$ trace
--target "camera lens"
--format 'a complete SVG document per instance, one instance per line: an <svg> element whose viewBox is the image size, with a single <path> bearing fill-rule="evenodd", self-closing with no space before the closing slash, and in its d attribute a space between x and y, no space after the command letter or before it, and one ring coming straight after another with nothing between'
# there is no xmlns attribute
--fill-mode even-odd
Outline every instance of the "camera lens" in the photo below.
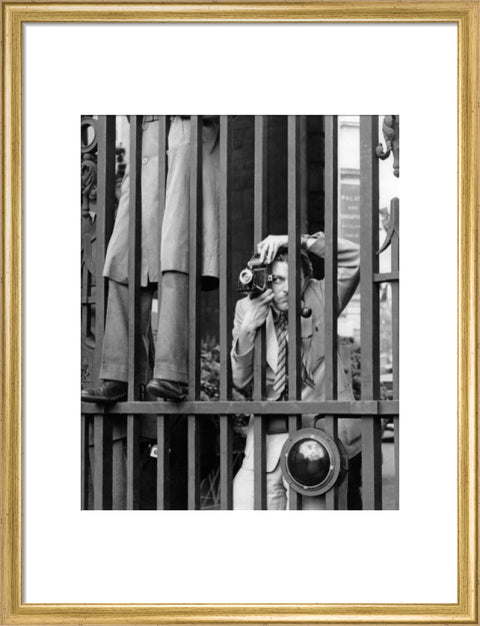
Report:
<svg viewBox="0 0 480 626"><path fill-rule="evenodd" d="M239 282L243 285L247 285L252 281L253 275L252 271L249 269L246 269L242 270L239 276Z"/></svg>

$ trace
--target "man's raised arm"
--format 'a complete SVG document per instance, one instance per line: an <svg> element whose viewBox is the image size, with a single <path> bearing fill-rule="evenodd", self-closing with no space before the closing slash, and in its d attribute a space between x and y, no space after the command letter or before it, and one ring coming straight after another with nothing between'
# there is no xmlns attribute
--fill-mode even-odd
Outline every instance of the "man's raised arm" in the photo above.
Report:
<svg viewBox="0 0 480 626"><path fill-rule="evenodd" d="M358 285L360 274L360 250L358 245L346 239L338 239L337 246L337 272L338 314L340 314L350 300ZM325 236L322 231L310 236L302 236L302 246L306 248L310 254L325 258Z"/></svg>
<svg viewBox="0 0 480 626"><path fill-rule="evenodd" d="M351 298L355 290L358 285L360 273L360 254L358 245L345 239L338 239L337 248L337 257L338 279L337 287L338 299L338 315L343 310ZM257 245L257 251L267 263L271 263L275 257L279 248L288 246L288 235L270 235ZM321 231L314 234L301 236L301 247L308 251L309 255L314 255L325 259L325 234Z"/></svg>

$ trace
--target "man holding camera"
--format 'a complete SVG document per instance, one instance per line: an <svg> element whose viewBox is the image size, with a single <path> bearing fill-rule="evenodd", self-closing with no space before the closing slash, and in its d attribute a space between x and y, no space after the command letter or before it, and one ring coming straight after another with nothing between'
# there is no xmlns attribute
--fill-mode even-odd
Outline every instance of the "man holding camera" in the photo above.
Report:
<svg viewBox="0 0 480 626"><path fill-rule="evenodd" d="M259 328L266 326L266 398L273 401L286 399L288 376L286 371L288 343L287 323L288 309L288 237L270 235L258 244L257 249L260 261L270 266L270 281L266 290L254 299L248 296L239 300L236 305L231 356L233 384L239 389L245 389L253 377L255 337ZM301 256L302 274L301 281L302 305L307 316L301 318L302 400L321 401L325 400L324 387L325 372L324 343L325 313L324 281L313 278L312 265L306 252L323 258L325 253L325 236L321 232L311 236L303 235ZM288 508L288 485L283 477L280 465L280 454L284 443L288 437L288 416L277 415L267 418L266 437L267 509L280 510ZM359 247L347 240L338 240L338 315L343 310L353 295L359 280ZM243 463L234 480L234 509L254 509L253 419L248 429ZM338 435L350 459L360 453L360 428L358 420L343 418L338 420ZM349 401L354 399L351 387L345 375L340 359L338 359L338 400ZM317 509L323 506L322 497L303 497L302 509ZM316 415L302 415L302 427L314 426Z"/></svg>

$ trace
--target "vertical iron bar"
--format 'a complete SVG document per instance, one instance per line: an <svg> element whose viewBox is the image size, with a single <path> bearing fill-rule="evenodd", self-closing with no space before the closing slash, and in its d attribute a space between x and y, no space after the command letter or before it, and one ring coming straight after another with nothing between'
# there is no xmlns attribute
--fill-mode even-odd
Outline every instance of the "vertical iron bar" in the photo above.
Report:
<svg viewBox="0 0 480 626"><path fill-rule="evenodd" d="M301 400L302 383L301 376L300 329L301 265L300 260L300 227L301 223L300 196L301 189L300 180L301 175L300 168L300 123L299 116L288 116L288 283L289 287L288 292L288 339L289 343L288 358L288 396L290 400Z"/></svg>
<svg viewBox="0 0 480 626"><path fill-rule="evenodd" d="M189 383L188 387L190 400L199 399L200 395L200 293L202 234L202 124L201 116L192 116L190 121L191 129L190 138L191 146L190 197L189 244Z"/></svg>
<svg viewBox="0 0 480 626"><path fill-rule="evenodd" d="M99 375L102 345L107 306L108 288L108 279L103 277L103 269L106 250L113 229L115 210L115 139L116 135L115 122L115 116L99 116L97 124L98 140L97 181L97 208L96 231L96 294L95 351L92 377L92 381L97 380Z"/></svg>
<svg viewBox="0 0 480 626"><path fill-rule="evenodd" d="M225 400L229 399L231 394L231 364L230 357L231 335L231 328L233 316L232 295L231 231L231 197L232 175L231 161L232 157L232 123L229 116L221 116L220 121L220 191L219 214L219 235L220 255L219 264L220 336L220 399Z"/></svg>
<svg viewBox="0 0 480 626"><path fill-rule="evenodd" d="M371 416L367 416L362 419L362 501L364 510L381 510L382 506L381 457L381 436L380 421Z"/></svg>
<svg viewBox="0 0 480 626"><path fill-rule="evenodd" d="M361 295L361 394L362 400L379 400L379 296L378 285L374 283L374 274L378 272L379 222L379 194L378 161L374 151L378 141L378 116L360 116L360 199L361 221L360 281ZM362 488L363 509L382 509L381 458L381 422L373 416L364 416L362 420Z"/></svg>
<svg viewBox="0 0 480 626"><path fill-rule="evenodd" d="M170 424L167 417L163 416L157 416L157 510L164 510L169 509L170 503L170 468L169 459L170 437Z"/></svg>
<svg viewBox="0 0 480 626"><path fill-rule="evenodd" d="M188 451L188 510L196 510L200 508L200 457L199 453L200 433L200 426L199 419L194 415L188 415L188 433L187 437L188 441L187 447Z"/></svg>
<svg viewBox="0 0 480 626"><path fill-rule="evenodd" d="M88 509L89 495L89 475L90 471L89 452L89 438L90 420L89 416L82 414L81 419L81 510L85 510Z"/></svg>
<svg viewBox="0 0 480 626"><path fill-rule="evenodd" d="M129 415L127 418L127 510L134 510L139 509L140 503L140 438L140 425L138 416Z"/></svg>
<svg viewBox="0 0 480 626"><path fill-rule="evenodd" d="M399 400L399 280L391 282L392 296L392 353L393 393L393 400ZM391 204L390 219L394 220L395 228L392 239L391 250L391 272L399 272L399 198L393 198ZM394 416L394 439L395 487L395 508L399 509L399 416Z"/></svg>
<svg viewBox="0 0 480 626"><path fill-rule="evenodd" d="M337 376L338 372L337 355L337 325L338 305L337 280L338 215L338 116L325 116L325 158L324 179L325 203L325 330L325 400L337 400ZM338 487L334 486L330 491L325 494L326 509L337 509L339 505ZM338 434L337 417L327 417L324 422L324 429L337 440Z"/></svg>
<svg viewBox="0 0 480 626"><path fill-rule="evenodd" d="M164 510L169 508L169 483L170 479L169 472L169 435L170 429L167 417L162 416L157 416L157 494L156 501L158 510ZM158 127L158 142L159 146L158 167L158 241L162 242L162 231L166 197L167 157L167 145L168 123L167 116L159 116ZM157 319L157 334L162 331L158 324L160 311L162 274L161 259L161 245L159 245L158 269L157 274L157 300L158 304Z"/></svg>
<svg viewBox="0 0 480 626"><path fill-rule="evenodd" d="M325 493L325 508L328 510L336 510L340 508L339 486L338 484ZM332 416L326 416L322 422L322 426L328 434L330 434L336 441L338 438L338 422L336 417ZM346 479L348 481L348 475Z"/></svg>
<svg viewBox="0 0 480 626"><path fill-rule="evenodd" d="M232 170L231 166L232 152L232 122L230 116L220 116L220 191L219 214L219 240L220 244L219 265L219 297L220 373L220 400L227 400L231 398L231 362L230 358L231 336L231 327L233 316L231 250L231 204ZM228 416L220 416L220 505L222 510L227 510L233 508L233 492L232 488L233 472L232 456L233 452L233 436L231 422Z"/></svg>
<svg viewBox="0 0 480 626"><path fill-rule="evenodd" d="M98 379L100 368L101 352L106 314L108 293L108 280L103 277L103 268L106 249L113 229L115 205L115 116L99 116L97 125L98 139L97 184L96 264L96 316L95 333L96 343L94 359L92 380ZM111 423L108 417L98 414L94 419L94 509L112 509L112 456Z"/></svg>
<svg viewBox="0 0 480 626"><path fill-rule="evenodd" d="M255 247L267 234L267 221L268 217L267 204L267 159L268 137L268 120L263 116L255 116L254 161L254 243ZM266 460L265 423L261 415L256 415L254 419L254 509L266 509ZM265 329L263 325L257 333L254 352L254 379L253 398L257 400L264 399L266 395L266 354Z"/></svg>
<svg viewBox="0 0 480 626"><path fill-rule="evenodd" d="M268 134L268 120L263 116L255 116L254 161L254 243L256 252L256 246L267 234L268 209L267 202L268 179L267 162ZM263 326L257 334L254 355L254 388L253 395L254 399L264 399L266 394L265 381L265 375L266 365L265 330Z"/></svg>
<svg viewBox="0 0 480 626"><path fill-rule="evenodd" d="M337 322L338 308L337 277L338 203L338 139L337 116L325 116L325 123L325 271L325 400L337 400Z"/></svg>
<svg viewBox="0 0 480 626"><path fill-rule="evenodd" d="M221 510L231 510L233 506L233 433L231 421L228 415L220 415L220 424L220 506Z"/></svg>
<svg viewBox="0 0 480 626"><path fill-rule="evenodd" d="M302 510L302 496L290 486L288 492L288 510ZM293 415L288 418L289 435L292 436L301 426L301 415Z"/></svg>
<svg viewBox="0 0 480 626"><path fill-rule="evenodd" d="M263 510L267 508L266 489L266 424L262 415L255 415L254 418L254 503L254 510Z"/></svg>
<svg viewBox="0 0 480 626"><path fill-rule="evenodd" d="M300 182L300 233L308 233L308 165L308 135L307 116L303 115L299 117L300 167L300 173L301 171Z"/></svg>
<svg viewBox="0 0 480 626"><path fill-rule="evenodd" d="M128 394L129 402L138 398L138 378L137 365L140 340L140 290L142 221L141 192L142 120L142 116L130 116L130 183L129 206L129 240L128 263L129 315L128 375Z"/></svg>
<svg viewBox="0 0 480 626"><path fill-rule="evenodd" d="M200 289L202 241L203 237L202 210L202 150L203 140L201 116L191 116L190 127L191 157L190 184L189 254L189 385L188 390L190 400L200 400ZM197 416L188 416L188 509L198 509L200 505L199 436L199 425Z"/></svg>
<svg viewBox="0 0 480 626"><path fill-rule="evenodd" d="M393 419L394 433L394 470L395 474L394 487L394 504L395 510L399 510L399 490L400 486L399 473L399 440L400 436L399 427L399 416L395 416Z"/></svg>
<svg viewBox="0 0 480 626"><path fill-rule="evenodd" d="M94 416L94 470L93 474L94 482L94 510L112 510L112 474L113 464L112 441L112 420L108 415L100 414Z"/></svg>
<svg viewBox="0 0 480 626"><path fill-rule="evenodd" d="M288 194L288 306L289 313L288 320L288 400L300 400L302 392L301 365L300 300L301 294L300 232L302 215L301 210L302 177L300 144L301 138L301 121L299 116L288 116L287 126ZM298 493L289 488L289 508L297 510L300 506L301 499ZM298 427L300 421L299 416L291 415L289 419L289 432Z"/></svg>
<svg viewBox="0 0 480 626"><path fill-rule="evenodd" d="M167 116L159 116L158 127L159 136L158 141L159 146L158 167L158 241L162 242L162 235L163 219L165 207L166 193L167 161ZM158 299L160 303L161 289L161 247L159 244L158 273L158 283L157 285Z"/></svg>
<svg viewBox="0 0 480 626"><path fill-rule="evenodd" d="M335 499L336 497L335 509L342 510L348 510L348 473L341 482L335 486ZM348 466L346 470L348 471Z"/></svg>
<svg viewBox="0 0 480 626"><path fill-rule="evenodd" d="M138 358L141 340L140 327L140 278L141 274L142 202L141 194L142 116L130 116L130 178L129 201L129 234L128 279L129 302L128 339L128 400L133 401L139 399L139 385ZM128 415L127 423L127 509L131 510L139 507L140 476L139 471L139 429L136 423L137 417L133 415Z"/></svg>

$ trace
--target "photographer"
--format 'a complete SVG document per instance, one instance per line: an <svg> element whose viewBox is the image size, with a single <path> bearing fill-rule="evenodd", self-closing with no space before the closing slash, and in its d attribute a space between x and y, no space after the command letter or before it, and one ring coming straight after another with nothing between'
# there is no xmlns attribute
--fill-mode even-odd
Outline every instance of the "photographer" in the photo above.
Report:
<svg viewBox="0 0 480 626"><path fill-rule="evenodd" d="M236 305L231 355L233 383L239 389L244 389L253 379L254 346L256 334L259 328L266 325L266 398L271 401L282 400L286 397L288 375L286 369L287 362L288 270L288 237L270 235L258 244L257 249L261 261L271 266L271 283L269 288L256 298L245 297L239 300ZM323 281L312 278L312 266L306 252L323 258L325 253L325 238L322 232L302 238L301 263L302 267L301 288L303 306L311 310L311 316L301 319L302 401L324 401L325 362L324 357L325 298ZM288 436L287 415L267 417L266 432L267 509L280 510L288 508L288 485L282 475L280 464L281 449ZM353 295L359 280L359 247L345 240L338 240L338 315L343 310ZM234 509L254 509L254 482L253 419L248 429L243 463L234 480ZM350 459L360 453L360 426L358 420L343 418L338 420L338 434ZM353 401L353 393L338 358L338 400ZM316 509L322 507L323 499L319 497L303 497L303 509ZM302 426L309 427L313 425L315 415L302 415ZM358 490L358 483L354 484L350 476L349 491Z"/></svg>

